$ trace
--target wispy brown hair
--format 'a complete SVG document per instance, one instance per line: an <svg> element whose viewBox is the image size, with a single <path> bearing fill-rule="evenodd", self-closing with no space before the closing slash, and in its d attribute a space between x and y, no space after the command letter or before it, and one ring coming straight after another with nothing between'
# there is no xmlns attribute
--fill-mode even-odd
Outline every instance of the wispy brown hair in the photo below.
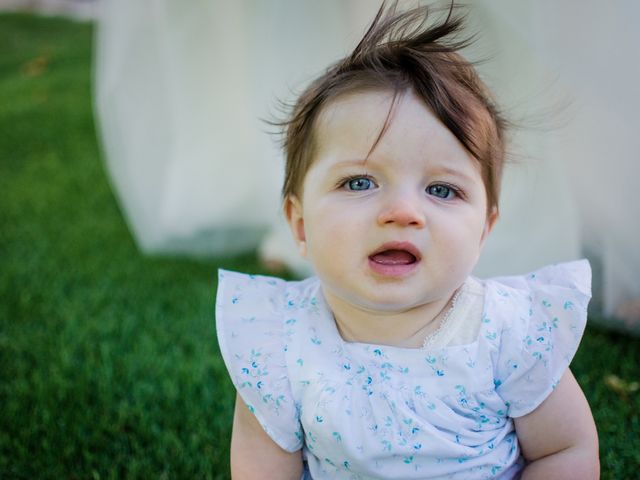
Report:
<svg viewBox="0 0 640 480"><path fill-rule="evenodd" d="M505 137L506 123L495 104L489 91L470 62L464 59L458 52L472 43L472 38L460 39L465 17L453 2L439 21L430 24L431 7L419 6L406 11L397 12L397 0L388 7L384 1L364 36L351 54L333 65L307 87L294 104L288 119L280 123L284 130L284 148L286 157L285 178L282 194L285 199L290 196L300 196L305 176L313 161L316 145L315 128L320 113L329 103L346 94L372 90L392 91L394 99L386 122L369 152L371 153L387 128L394 104L402 93L411 90L421 99L479 163L487 194L488 209L497 208L503 164L505 157Z"/></svg>

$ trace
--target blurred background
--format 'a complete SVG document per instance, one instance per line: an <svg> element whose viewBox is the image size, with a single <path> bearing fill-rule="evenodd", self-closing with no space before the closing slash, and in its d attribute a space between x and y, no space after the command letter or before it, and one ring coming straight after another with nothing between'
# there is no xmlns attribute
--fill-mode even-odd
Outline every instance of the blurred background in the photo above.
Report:
<svg viewBox="0 0 640 480"><path fill-rule="evenodd" d="M372 0L194 0L189 2L102 0L0 0L0 304L0 478L184 478L226 478L233 391L216 347L213 313L217 267L269 274L277 265L288 279L309 273L309 268L297 257L279 210L282 156L273 128L263 121L281 117L279 102L291 102L312 78L355 46L380 4ZM511 132L510 163L504 177L500 219L475 273L481 276L523 273L548 263L588 257L594 269L594 293L588 330L572 367L591 404L601 435L603 478L635 478L640 462L639 374L640 292L640 204L635 197L640 171L637 125L640 31L631 24L640 12L638 2L476 0L469 5L469 32L478 34L477 42L464 54L474 61L516 129Z"/></svg>

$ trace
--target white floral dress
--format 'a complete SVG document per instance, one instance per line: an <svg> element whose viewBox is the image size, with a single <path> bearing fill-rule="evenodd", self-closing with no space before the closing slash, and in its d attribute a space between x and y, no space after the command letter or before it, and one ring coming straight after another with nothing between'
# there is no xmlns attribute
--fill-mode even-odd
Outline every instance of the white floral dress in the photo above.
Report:
<svg viewBox="0 0 640 480"><path fill-rule="evenodd" d="M268 435L283 449L292 452L303 448L306 479L454 479L517 478L523 465L512 419L530 413L551 393L576 351L586 324L586 310L590 295L590 268L586 260L548 266L526 275L476 281L483 286L483 306L475 338L468 343L417 349L347 342L341 338L316 278L295 282L220 270L216 307L217 333L221 351L235 387Z"/></svg>

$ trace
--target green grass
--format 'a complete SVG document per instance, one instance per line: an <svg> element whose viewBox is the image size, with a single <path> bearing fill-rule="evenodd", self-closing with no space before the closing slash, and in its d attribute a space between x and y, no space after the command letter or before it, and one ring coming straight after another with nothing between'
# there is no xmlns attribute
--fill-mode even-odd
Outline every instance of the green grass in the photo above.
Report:
<svg viewBox="0 0 640 480"><path fill-rule="evenodd" d="M202 260L143 257L136 249L107 183L95 137L90 95L92 26L56 19L17 15L0 15L0 327L0 478L227 478L233 392L216 345L213 317L216 269L220 267L260 272L255 256ZM591 404L600 433L603 479L637 478L640 462L640 402L638 394L618 394L602 381L610 373L628 381L640 379L640 341L590 328L572 367Z"/></svg>

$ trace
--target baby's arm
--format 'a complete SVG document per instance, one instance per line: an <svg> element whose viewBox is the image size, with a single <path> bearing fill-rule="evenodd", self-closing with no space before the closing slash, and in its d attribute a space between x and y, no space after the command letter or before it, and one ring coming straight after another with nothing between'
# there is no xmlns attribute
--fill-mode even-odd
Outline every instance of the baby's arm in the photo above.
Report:
<svg viewBox="0 0 640 480"><path fill-rule="evenodd" d="M518 439L525 459L529 462L522 475L521 480L542 479L546 480L599 479L599 456L597 430L589 406L583 393L571 372L567 370L554 390L540 406L527 415L514 419Z"/></svg>
<svg viewBox="0 0 640 480"><path fill-rule="evenodd" d="M301 450L291 453L286 451L279 447L267 434L239 396L236 397L231 446L231 472L233 480L248 480L270 478L280 480L300 480L303 470Z"/></svg>

